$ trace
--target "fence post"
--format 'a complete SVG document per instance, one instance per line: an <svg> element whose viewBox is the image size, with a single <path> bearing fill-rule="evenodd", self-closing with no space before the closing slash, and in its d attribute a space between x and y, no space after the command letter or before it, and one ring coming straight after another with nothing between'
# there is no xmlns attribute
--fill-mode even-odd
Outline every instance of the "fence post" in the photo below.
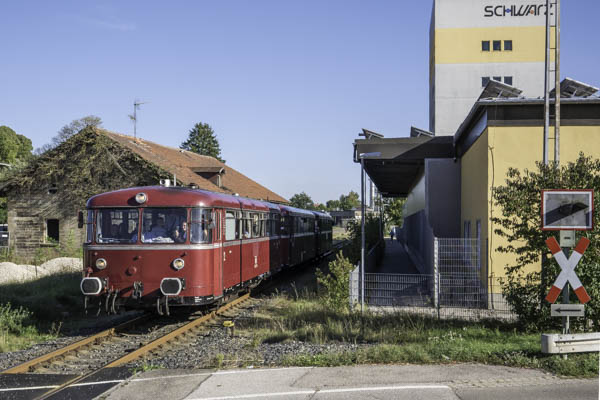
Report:
<svg viewBox="0 0 600 400"><path fill-rule="evenodd" d="M350 310L353 310L358 298L358 264L351 272L349 278L349 296Z"/></svg>
<svg viewBox="0 0 600 400"><path fill-rule="evenodd" d="M438 301L437 306L438 320L440 320L440 300L439 302L440 293L441 277L439 271L436 275L437 280L438 282L437 289L437 293Z"/></svg>
<svg viewBox="0 0 600 400"><path fill-rule="evenodd" d="M434 263L433 267L434 283L433 293L434 297L434 305L437 309L438 313L438 320L440 315L439 306L439 301L440 303L439 294L439 287L440 283L439 276L439 239L436 237L434 237Z"/></svg>

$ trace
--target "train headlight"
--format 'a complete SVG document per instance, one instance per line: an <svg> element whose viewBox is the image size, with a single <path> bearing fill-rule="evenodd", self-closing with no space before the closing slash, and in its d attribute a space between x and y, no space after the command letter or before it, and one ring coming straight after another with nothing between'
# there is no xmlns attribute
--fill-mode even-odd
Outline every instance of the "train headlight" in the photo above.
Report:
<svg viewBox="0 0 600 400"><path fill-rule="evenodd" d="M172 263L173 268L177 270L181 270L184 267L185 263L183 259L179 258L176 258Z"/></svg>
<svg viewBox="0 0 600 400"><path fill-rule="evenodd" d="M138 204L142 204L146 202L147 200L147 196L145 193L141 192L141 193L136 194L135 199Z"/></svg>
<svg viewBox="0 0 600 400"><path fill-rule="evenodd" d="M101 270L105 269L107 265L107 261L105 259L101 258L97 259L95 264L97 269Z"/></svg>

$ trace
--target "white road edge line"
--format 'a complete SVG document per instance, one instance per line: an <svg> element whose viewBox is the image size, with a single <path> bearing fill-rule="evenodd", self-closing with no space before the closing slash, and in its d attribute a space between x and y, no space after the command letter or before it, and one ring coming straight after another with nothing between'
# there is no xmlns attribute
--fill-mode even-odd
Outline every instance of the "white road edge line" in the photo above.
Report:
<svg viewBox="0 0 600 400"><path fill-rule="evenodd" d="M255 394L239 395L212 397L207 397L191 398L187 400L227 400L244 399L259 398L276 397L298 395L308 395L326 393L343 393L354 392L377 391L395 391L417 389L421 390L434 389L441 389L452 390L448 385L404 385L402 386L365 387L353 388L327 389L321 390L302 390L290 392L259 393Z"/></svg>
<svg viewBox="0 0 600 400"><path fill-rule="evenodd" d="M283 370L310 369L315 367L296 367L292 368L282 368L260 369L254 369L230 371L221 371L190 374L183 374L167 376L161 376L149 378L131 378L129 382L138 382L165 379L170 379L200 376L225 375L242 373L265 372L279 371ZM20 387L10 388L4 388L0 389L0 392L33 390L48 389L53 389L59 387L59 385L50 385L48 386ZM120 380L116 380L92 382L78 383L70 386L74 387L82 386L99 385L113 383L121 383L127 381L125 378Z"/></svg>

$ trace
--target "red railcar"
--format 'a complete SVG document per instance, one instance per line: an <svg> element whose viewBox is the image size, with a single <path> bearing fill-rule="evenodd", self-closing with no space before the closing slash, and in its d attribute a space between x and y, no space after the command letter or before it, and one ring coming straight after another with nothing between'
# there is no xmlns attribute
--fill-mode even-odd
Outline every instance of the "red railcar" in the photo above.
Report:
<svg viewBox="0 0 600 400"><path fill-rule="evenodd" d="M226 296L257 284L260 280L279 271L283 268L296 265L324 254L331 248L331 219L328 215L246 198L181 187L152 186L125 189L93 196L87 203L87 238L84 247L84 276L80 287L86 299L86 307L96 306L115 313L119 307L138 308L153 306L160 312L172 306L196 306L218 302Z"/></svg>

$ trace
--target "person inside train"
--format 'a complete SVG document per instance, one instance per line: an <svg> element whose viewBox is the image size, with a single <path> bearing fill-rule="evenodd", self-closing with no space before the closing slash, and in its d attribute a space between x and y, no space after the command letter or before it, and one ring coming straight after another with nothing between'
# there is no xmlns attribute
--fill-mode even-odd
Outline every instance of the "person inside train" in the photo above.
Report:
<svg viewBox="0 0 600 400"><path fill-rule="evenodd" d="M186 242L187 238L187 222L183 221L180 227L175 229L173 232L172 237L174 241L178 243L182 243Z"/></svg>
<svg viewBox="0 0 600 400"><path fill-rule="evenodd" d="M112 238L116 238L115 239L119 237L119 227L117 224L113 224L111 225L110 236L108 237Z"/></svg>
<svg viewBox="0 0 600 400"><path fill-rule="evenodd" d="M157 220L155 225L153 225L149 233L154 238L162 237L166 237L167 235L164 218L160 217Z"/></svg>

